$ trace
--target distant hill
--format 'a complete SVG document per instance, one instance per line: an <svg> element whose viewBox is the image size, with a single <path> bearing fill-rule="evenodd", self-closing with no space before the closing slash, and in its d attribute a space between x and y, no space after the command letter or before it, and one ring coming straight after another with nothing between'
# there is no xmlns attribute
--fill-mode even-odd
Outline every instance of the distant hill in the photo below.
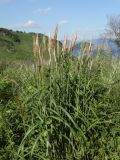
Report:
<svg viewBox="0 0 120 160"><path fill-rule="evenodd" d="M73 55L78 56L80 55L80 48L86 43L90 43L91 42L93 47L93 54L97 53L96 52L97 45L98 46L100 46L102 48L103 46L103 49L101 49L103 52L105 47L106 48L110 49L112 55L115 56L120 57L120 47L118 47L118 45L112 40L104 39L98 38L100 39L94 39L91 41L83 42L83 41L77 43L75 47L74 46Z"/></svg>
<svg viewBox="0 0 120 160"><path fill-rule="evenodd" d="M4 28L0 28L0 59L6 60L6 59L10 60L14 60L18 59L20 60L24 60L28 59L28 60L32 59L33 53L32 54L33 50L33 38L35 33L27 33L19 31L15 31ZM47 40L45 41L48 42L48 37L46 35L39 33L39 40L40 44L43 38L43 36L45 36ZM44 56L45 56L46 60L48 57L48 53L46 52ZM61 45L63 44L61 43L60 43Z"/></svg>
<svg viewBox="0 0 120 160"><path fill-rule="evenodd" d="M113 56L119 56L120 58L120 47L118 47L118 46L114 40L106 39L95 39L91 42L95 45L103 45L110 49L111 52Z"/></svg>

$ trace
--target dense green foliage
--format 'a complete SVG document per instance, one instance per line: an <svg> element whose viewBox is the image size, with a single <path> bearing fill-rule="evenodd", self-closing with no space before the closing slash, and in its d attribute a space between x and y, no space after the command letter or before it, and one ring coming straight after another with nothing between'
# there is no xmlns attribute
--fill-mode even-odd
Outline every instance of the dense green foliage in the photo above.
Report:
<svg viewBox="0 0 120 160"><path fill-rule="evenodd" d="M80 59L72 58L67 52L62 59L54 66L48 66L44 68L43 76L37 68L36 64L9 63L3 62L0 65L0 159L3 160L60 160L64 159L69 160L120 160L120 63L119 61L108 56L103 58L99 52L96 58L82 57Z"/></svg>

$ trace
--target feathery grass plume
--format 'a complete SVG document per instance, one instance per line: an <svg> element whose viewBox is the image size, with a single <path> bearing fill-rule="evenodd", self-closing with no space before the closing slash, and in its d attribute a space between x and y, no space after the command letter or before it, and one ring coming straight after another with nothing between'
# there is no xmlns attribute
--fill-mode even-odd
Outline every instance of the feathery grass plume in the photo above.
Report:
<svg viewBox="0 0 120 160"><path fill-rule="evenodd" d="M33 40L34 41L33 44L34 45L33 48L33 52L35 60L35 69L37 69L41 74L41 79L43 76L43 62L42 58L41 51L39 43L39 38L38 33L36 33Z"/></svg>
<svg viewBox="0 0 120 160"><path fill-rule="evenodd" d="M92 43L90 41L89 46L89 53L93 52L92 51Z"/></svg>
<svg viewBox="0 0 120 160"><path fill-rule="evenodd" d="M92 52L92 45L91 41L88 45L87 56L90 57Z"/></svg>
<svg viewBox="0 0 120 160"><path fill-rule="evenodd" d="M81 63L82 65L86 60L87 64L89 61L88 61L91 55L92 51L92 45L90 41L90 43L86 42L85 41L84 48L82 54L81 60L82 58Z"/></svg>
<svg viewBox="0 0 120 160"><path fill-rule="evenodd" d="M57 24L55 29L53 39L57 40L58 38L59 25Z"/></svg>
<svg viewBox="0 0 120 160"><path fill-rule="evenodd" d="M63 51L65 51L67 48L67 36L64 37L63 47Z"/></svg>
<svg viewBox="0 0 120 160"><path fill-rule="evenodd" d="M54 54L54 58L55 64L57 62L56 53L55 47L53 52Z"/></svg>
<svg viewBox="0 0 120 160"><path fill-rule="evenodd" d="M53 46L54 50L53 48L54 51L53 52L55 64L56 64L58 55L58 37L59 25L57 24L55 28L54 34L53 37L53 43L54 41Z"/></svg>
<svg viewBox="0 0 120 160"><path fill-rule="evenodd" d="M92 43L90 43L92 42L88 43L88 45L86 49L86 55L83 55L86 57L84 57L87 61L88 68L91 70L93 64L93 60L91 56L92 52Z"/></svg>
<svg viewBox="0 0 120 160"><path fill-rule="evenodd" d="M43 49L46 50L47 48L46 43L47 45L46 40L46 38L44 34L43 37L42 41L43 45Z"/></svg>
<svg viewBox="0 0 120 160"><path fill-rule="evenodd" d="M36 40L37 36L36 33L33 38L33 53L34 59L37 55L36 56L37 51L37 45L38 45Z"/></svg>
<svg viewBox="0 0 120 160"><path fill-rule="evenodd" d="M49 64L51 64L51 62L56 64L57 60L56 56L57 57L56 53L57 55L57 52L58 48L57 50L58 44L57 40L58 34L58 25L57 25L54 32L53 36L50 35L49 38L49 46L48 44L49 55L50 59L49 60Z"/></svg>
<svg viewBox="0 0 120 160"><path fill-rule="evenodd" d="M88 56L89 52L89 43L85 43L85 48L84 46L83 54L84 56Z"/></svg>
<svg viewBox="0 0 120 160"><path fill-rule="evenodd" d="M53 36L50 35L49 37L50 43L49 42L50 48L51 49L53 49L57 47L57 43L58 31L58 25L57 25L54 32Z"/></svg>
<svg viewBox="0 0 120 160"><path fill-rule="evenodd" d="M55 58L56 59L54 55L54 52L56 44L54 39L53 36L50 36L49 42L50 48L49 46L50 51L51 63L52 65Z"/></svg>
<svg viewBox="0 0 120 160"><path fill-rule="evenodd" d="M63 58L63 57L67 50L67 36L64 36L64 41L63 41L61 53L60 57Z"/></svg>
<svg viewBox="0 0 120 160"><path fill-rule="evenodd" d="M84 42L86 43L81 44L80 49L81 47L80 51L80 55L78 57L78 69L80 64L83 65L83 63L90 58L92 51L92 45L90 41L90 43ZM87 62L88 62L89 61L87 61Z"/></svg>
<svg viewBox="0 0 120 160"><path fill-rule="evenodd" d="M77 33L75 33L72 38L71 42L69 46L69 52L73 51L75 44L77 40Z"/></svg>
<svg viewBox="0 0 120 160"><path fill-rule="evenodd" d="M48 48L49 60L49 64L50 66L52 61L51 50L51 34L49 34L48 43Z"/></svg>
<svg viewBox="0 0 120 160"><path fill-rule="evenodd" d="M57 60L59 64L59 60L61 56L60 53L61 55L60 47L60 43L57 39L57 51L56 49L57 55Z"/></svg>
<svg viewBox="0 0 120 160"><path fill-rule="evenodd" d="M67 53L69 51L69 47L67 42L68 40L68 36L69 38L68 33L65 37L64 35L63 47L62 50L64 54L67 50Z"/></svg>
<svg viewBox="0 0 120 160"><path fill-rule="evenodd" d="M97 57L100 56L101 52L101 48L100 45L97 45L96 49Z"/></svg>
<svg viewBox="0 0 120 160"><path fill-rule="evenodd" d="M35 42L35 34L33 37L33 57L35 57L36 52L35 49L36 51Z"/></svg>
<svg viewBox="0 0 120 160"><path fill-rule="evenodd" d="M34 36L33 43L33 50L34 58L38 58L39 48L40 50L39 43L38 35L37 32Z"/></svg>

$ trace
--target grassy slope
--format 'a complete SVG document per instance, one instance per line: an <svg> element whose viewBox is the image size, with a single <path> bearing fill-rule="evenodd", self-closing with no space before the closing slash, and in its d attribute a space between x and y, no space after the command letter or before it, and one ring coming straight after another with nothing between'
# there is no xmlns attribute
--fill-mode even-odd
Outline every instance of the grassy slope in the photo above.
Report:
<svg viewBox="0 0 120 160"><path fill-rule="evenodd" d="M17 32L13 32L14 35L14 33L18 35L20 39L20 43L14 42L10 37L5 35L6 36L4 36L0 34L0 39L2 38L4 40L10 41L9 42L14 44L15 48L15 50L8 49L4 44L4 46L0 46L0 60L10 60L8 61L15 60L30 60L32 58L33 44L33 39L34 33L29 33ZM43 35L44 34L39 34L39 36L40 40L39 38L40 43L41 43ZM46 56L45 54L46 58L48 56L46 52Z"/></svg>
<svg viewBox="0 0 120 160"><path fill-rule="evenodd" d="M26 59L29 57L29 59L32 55L32 46L33 34L21 33L17 33L19 36L21 42L20 43L13 42L12 39L11 39L6 36L3 37L2 35L3 40L4 39L6 39L12 42L13 43L14 43L15 49L15 51L7 49L7 47L6 46L2 47L0 47L0 59L5 60L5 59L8 60L23 59L21 60Z"/></svg>
<svg viewBox="0 0 120 160"><path fill-rule="evenodd" d="M30 59L28 58L32 57L32 52L33 38L33 34L28 33L30 34L24 33L18 33L19 36L21 40L21 43L20 44L16 44L16 58L25 59Z"/></svg>

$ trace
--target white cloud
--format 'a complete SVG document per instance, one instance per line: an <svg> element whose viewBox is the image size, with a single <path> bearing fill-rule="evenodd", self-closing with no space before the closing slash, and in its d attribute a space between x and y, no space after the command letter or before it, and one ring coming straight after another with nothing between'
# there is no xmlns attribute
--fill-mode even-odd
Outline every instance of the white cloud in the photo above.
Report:
<svg viewBox="0 0 120 160"><path fill-rule="evenodd" d="M61 26L69 23L69 21L67 20L61 20L61 22L60 20L58 24Z"/></svg>
<svg viewBox="0 0 120 160"><path fill-rule="evenodd" d="M33 28L38 26L34 21L30 20L29 20L25 22L20 26L27 28Z"/></svg>
<svg viewBox="0 0 120 160"><path fill-rule="evenodd" d="M52 10L52 8L50 7L46 8L42 9L44 8L39 8L34 11L34 13L37 13L46 14Z"/></svg>
<svg viewBox="0 0 120 160"><path fill-rule="evenodd" d="M22 23L16 24L9 27L13 28L39 28L41 26L34 21L32 20L28 20Z"/></svg>

